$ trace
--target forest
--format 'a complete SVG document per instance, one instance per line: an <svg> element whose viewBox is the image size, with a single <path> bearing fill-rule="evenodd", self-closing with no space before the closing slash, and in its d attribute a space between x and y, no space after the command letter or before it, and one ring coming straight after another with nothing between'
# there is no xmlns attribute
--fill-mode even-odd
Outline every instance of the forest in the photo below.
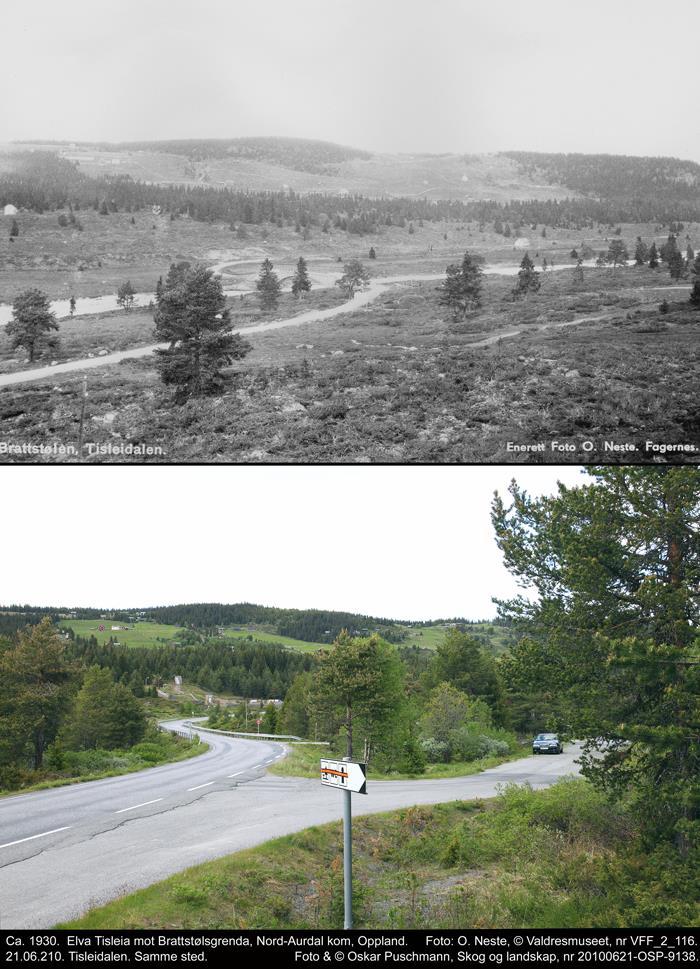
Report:
<svg viewBox="0 0 700 969"><path fill-rule="evenodd" d="M395 197L371 198L360 195L300 194L290 191L250 191L187 185L159 185L137 181L126 175L87 176L75 164L52 153L24 151L5 156L0 181L0 205L10 204L40 213L49 210L92 208L106 216L115 212L133 212L156 205L173 219L185 216L203 222L223 221L235 225L268 223L319 227L324 232L333 228L359 235L372 234L381 226L403 226L412 221L511 222L516 228L537 225L579 229L599 223L612 226L622 222L651 222L700 221L700 202L697 191L643 192L623 198L582 198L497 202L489 200L475 201L435 200Z"/></svg>
<svg viewBox="0 0 700 969"><path fill-rule="evenodd" d="M696 202L700 185L700 164L669 157L653 157L578 153L566 154L511 151L503 153L517 162L528 177L545 178L551 183L562 185L581 194L611 200L630 201L653 198L662 199L666 202Z"/></svg>

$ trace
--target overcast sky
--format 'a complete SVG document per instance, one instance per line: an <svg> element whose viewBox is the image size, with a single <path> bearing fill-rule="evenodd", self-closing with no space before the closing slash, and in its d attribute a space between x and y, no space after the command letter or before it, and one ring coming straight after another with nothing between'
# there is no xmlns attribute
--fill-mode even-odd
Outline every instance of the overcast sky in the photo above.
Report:
<svg viewBox="0 0 700 969"><path fill-rule="evenodd" d="M667 7L655 0L537 0L293 0L22 0L18 3L3 2L4 96L0 105L0 140L31 139L119 140L282 135L325 139L377 151L477 152L515 149L675 155L700 160L700 127L697 107L699 0L677 0Z"/></svg>
<svg viewBox="0 0 700 969"><path fill-rule="evenodd" d="M285 607L343 610L396 619L487 618L496 614L491 597L506 598L521 591L504 567L493 537L489 514L494 489L504 494L512 477L534 494L555 492L557 479L571 485L587 480L579 468L431 467L178 467L14 468L3 472L3 508L13 510L3 520L3 554L0 558L0 604L73 605L111 608L198 602L248 602Z"/></svg>

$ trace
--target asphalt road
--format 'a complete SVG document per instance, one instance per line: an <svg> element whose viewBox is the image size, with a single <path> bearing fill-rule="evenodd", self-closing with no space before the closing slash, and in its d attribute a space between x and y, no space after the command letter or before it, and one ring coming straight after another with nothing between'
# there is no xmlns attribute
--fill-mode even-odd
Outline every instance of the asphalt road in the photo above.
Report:
<svg viewBox="0 0 700 969"><path fill-rule="evenodd" d="M311 779L278 777L265 773L265 763L281 755L281 745L205 734L212 750L194 759L115 778L0 799L0 929L48 928L109 900L155 882L185 868L314 825L342 817L342 794ZM369 782L367 795L353 797L354 815L375 813L412 805L492 796L506 783L529 783L534 787L546 787L567 774L577 773L578 747L569 747L562 756L528 757L469 777L441 780Z"/></svg>

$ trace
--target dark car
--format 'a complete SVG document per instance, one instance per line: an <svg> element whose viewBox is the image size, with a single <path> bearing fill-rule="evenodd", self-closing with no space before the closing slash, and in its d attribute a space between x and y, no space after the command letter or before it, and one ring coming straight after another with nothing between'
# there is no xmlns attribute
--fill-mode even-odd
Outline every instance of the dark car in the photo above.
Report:
<svg viewBox="0 0 700 969"><path fill-rule="evenodd" d="M532 748L533 754L561 754L563 751L563 747L557 735L553 733L539 733L533 741Z"/></svg>

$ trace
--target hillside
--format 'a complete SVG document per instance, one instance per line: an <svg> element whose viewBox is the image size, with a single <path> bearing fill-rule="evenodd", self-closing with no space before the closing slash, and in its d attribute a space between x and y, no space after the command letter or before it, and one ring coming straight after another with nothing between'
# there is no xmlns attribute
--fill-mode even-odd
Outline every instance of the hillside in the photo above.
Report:
<svg viewBox="0 0 700 969"><path fill-rule="evenodd" d="M616 201L655 198L666 200L696 200L700 189L700 165L694 162L670 157L653 157L600 154L569 154L524 152L513 151L504 154L519 165L520 176L526 180L543 180L548 184L563 186L578 194Z"/></svg>
<svg viewBox="0 0 700 969"><path fill-rule="evenodd" d="M377 154L318 141L277 138L248 139L84 144L31 143L11 147L50 150L78 166L80 172L91 176L128 175L139 181L164 185L176 184L218 187L255 191L288 191L337 195L363 195L376 198L384 196L469 201L492 199L498 201L531 199L548 200L571 196L572 192L529 176L514 159L498 154L467 155L463 154Z"/></svg>

